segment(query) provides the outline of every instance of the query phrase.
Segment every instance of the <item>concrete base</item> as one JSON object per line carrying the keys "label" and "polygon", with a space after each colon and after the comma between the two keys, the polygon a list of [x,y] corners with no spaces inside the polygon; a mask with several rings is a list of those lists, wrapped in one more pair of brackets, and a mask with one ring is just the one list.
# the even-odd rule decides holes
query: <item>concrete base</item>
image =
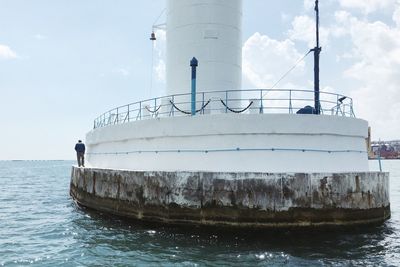
{"label": "concrete base", "polygon": [[70,195],[81,205],[97,210],[125,217],[148,221],[172,224],[215,225],[259,228],[276,227],[339,225],[349,225],[382,222],[390,217],[389,186],[389,174],[380,172],[334,173],[248,173],[206,172],[159,172],[116,170],[72,167]]}

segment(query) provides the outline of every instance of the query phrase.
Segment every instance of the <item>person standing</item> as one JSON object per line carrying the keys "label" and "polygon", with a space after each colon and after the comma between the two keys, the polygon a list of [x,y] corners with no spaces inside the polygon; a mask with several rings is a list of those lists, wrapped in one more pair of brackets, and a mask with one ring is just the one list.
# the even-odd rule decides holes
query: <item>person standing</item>
{"label": "person standing", "polygon": [[78,140],[78,142],[75,146],[75,151],[77,152],[77,156],[78,166],[81,167],[85,167],[84,164],[85,145],[84,144],[81,140]]}

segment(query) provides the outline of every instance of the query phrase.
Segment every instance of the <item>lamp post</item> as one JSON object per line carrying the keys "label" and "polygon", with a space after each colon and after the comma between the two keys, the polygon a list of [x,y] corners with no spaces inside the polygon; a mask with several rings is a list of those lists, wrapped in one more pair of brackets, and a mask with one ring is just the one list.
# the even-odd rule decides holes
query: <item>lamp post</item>
{"label": "lamp post", "polygon": [[194,56],[190,62],[191,70],[191,114],[193,117],[196,113],[196,69],[198,65],[198,61]]}

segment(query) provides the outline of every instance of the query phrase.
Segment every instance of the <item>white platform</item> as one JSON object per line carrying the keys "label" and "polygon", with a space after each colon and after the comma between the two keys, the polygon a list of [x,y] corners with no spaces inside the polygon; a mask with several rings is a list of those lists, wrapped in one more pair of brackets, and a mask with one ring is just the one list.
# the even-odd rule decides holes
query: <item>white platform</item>
{"label": "white platform", "polygon": [[364,120],[346,117],[317,115],[277,114],[216,114],[190,117],[159,118],[103,127],[91,131],[86,136],[88,166],[99,168],[121,169],[141,171],[199,171],[222,172],[335,172],[369,171],[368,166],[366,142],[368,123]]}

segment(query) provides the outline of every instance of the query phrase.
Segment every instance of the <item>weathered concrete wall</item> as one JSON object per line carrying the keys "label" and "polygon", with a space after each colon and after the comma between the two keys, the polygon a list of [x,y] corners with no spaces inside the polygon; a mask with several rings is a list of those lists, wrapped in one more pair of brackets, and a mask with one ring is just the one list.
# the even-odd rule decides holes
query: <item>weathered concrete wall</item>
{"label": "weathered concrete wall", "polygon": [[389,173],[373,172],[347,173],[234,173],[188,172],[159,172],[127,171],[72,167],[70,195],[80,204],[98,210],[122,216],[150,221],[179,224],[220,225],[262,227],[274,227],[328,225],[361,224],[383,221],[390,217],[389,188]]}

